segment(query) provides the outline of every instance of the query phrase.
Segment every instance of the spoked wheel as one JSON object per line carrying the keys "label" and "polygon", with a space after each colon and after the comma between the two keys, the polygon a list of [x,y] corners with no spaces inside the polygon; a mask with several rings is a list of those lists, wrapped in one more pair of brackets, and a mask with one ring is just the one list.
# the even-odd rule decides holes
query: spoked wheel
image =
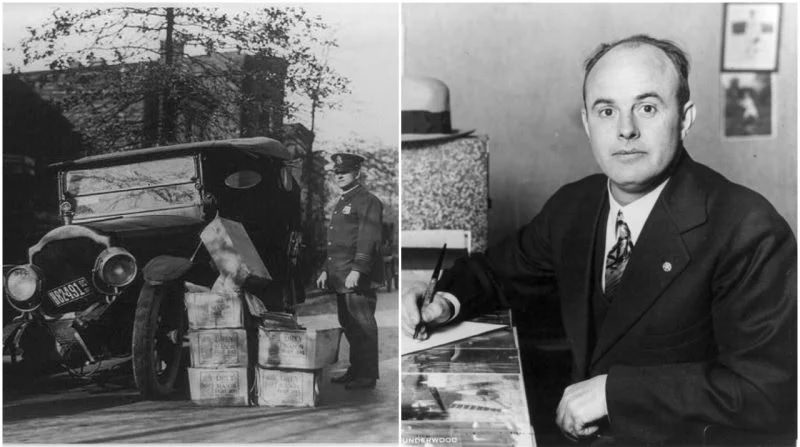
{"label": "spoked wheel", "polygon": [[183,298],[183,285],[179,282],[171,282],[166,284],[156,285],[145,284],[141,290],[137,306],[134,325],[132,345],[134,378],[139,391],[145,398],[154,399],[165,398],[173,392],[176,380],[181,369],[182,345],[187,326]]}

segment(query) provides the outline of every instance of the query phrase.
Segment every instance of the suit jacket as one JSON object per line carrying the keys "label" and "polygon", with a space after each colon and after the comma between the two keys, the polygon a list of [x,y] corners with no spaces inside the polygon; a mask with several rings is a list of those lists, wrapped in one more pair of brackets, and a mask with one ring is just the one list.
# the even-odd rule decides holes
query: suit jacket
{"label": "suit jacket", "polygon": [[609,427],[614,436],[648,442],[679,440],[699,443],[705,428],[710,425],[765,431],[792,429],[796,413],[796,241],[789,226],[763,197],[694,161],[684,151],[644,226],[602,326],[593,334],[590,287],[593,278],[592,255],[607,198],[606,176],[597,174],[560,188],[544,206],[540,213],[514,236],[482,255],[460,260],[443,277],[439,288],[454,294],[461,302],[460,320],[500,305],[523,306],[528,300],[547,294],[557,294],[561,303],[563,324],[572,350],[574,381],[608,373],[606,388]]}
{"label": "suit jacket", "polygon": [[344,286],[346,276],[353,270],[361,273],[357,290],[369,290],[373,283],[379,283],[383,281],[382,257],[380,252],[382,233],[382,203],[377,197],[370,193],[361,185],[357,186],[341,196],[334,208],[328,230],[327,260],[324,267],[328,274],[328,287],[338,293],[345,293],[351,291]]}

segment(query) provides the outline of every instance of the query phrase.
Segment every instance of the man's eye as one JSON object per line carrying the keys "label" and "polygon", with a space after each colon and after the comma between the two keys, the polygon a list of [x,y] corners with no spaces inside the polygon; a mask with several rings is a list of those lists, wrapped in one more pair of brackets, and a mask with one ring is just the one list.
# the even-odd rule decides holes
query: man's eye
{"label": "man's eye", "polygon": [[649,104],[645,104],[640,107],[640,111],[645,115],[650,116],[654,115],[656,113],[656,109],[655,106]]}
{"label": "man's eye", "polygon": [[610,108],[603,108],[598,111],[599,116],[602,117],[612,117],[614,114],[614,110]]}

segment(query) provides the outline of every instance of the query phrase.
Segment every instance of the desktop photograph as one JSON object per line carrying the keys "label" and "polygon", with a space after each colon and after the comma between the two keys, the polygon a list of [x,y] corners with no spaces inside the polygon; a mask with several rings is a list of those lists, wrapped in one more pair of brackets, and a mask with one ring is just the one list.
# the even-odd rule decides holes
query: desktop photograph
{"label": "desktop photograph", "polygon": [[5,3],[3,12],[3,443],[252,443],[397,444],[399,415],[398,168],[399,140],[399,4],[380,4],[70,5]]}
{"label": "desktop photograph", "polygon": [[796,445],[797,433],[797,4],[726,4],[413,4],[403,4],[401,119],[401,444],[412,446],[448,442],[457,445],[557,446],[566,445]]}

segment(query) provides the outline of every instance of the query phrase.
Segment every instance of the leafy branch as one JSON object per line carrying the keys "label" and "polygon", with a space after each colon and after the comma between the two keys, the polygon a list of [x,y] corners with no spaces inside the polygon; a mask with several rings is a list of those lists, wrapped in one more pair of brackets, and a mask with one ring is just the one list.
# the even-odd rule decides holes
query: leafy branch
{"label": "leafy branch", "polygon": [[[302,108],[302,103],[309,102],[312,126],[318,110],[337,107],[339,96],[349,93],[349,80],[332,69],[327,63],[329,50],[338,45],[328,26],[319,16],[313,16],[300,7],[269,7],[232,13],[221,8],[117,6],[91,9],[58,8],[40,26],[27,28],[28,35],[20,44],[24,65],[43,62],[55,73],[52,79],[62,87],[56,102],[84,135],[95,153],[150,145],[202,139],[238,136],[242,129],[242,112],[247,106],[262,107],[264,103],[286,118],[291,120]],[[284,92],[271,97],[241,89],[244,82],[260,82],[274,92]],[[254,70],[245,70],[244,61],[247,56],[263,61],[282,61],[283,69],[276,63],[268,63]],[[146,128],[148,113],[158,116],[152,128]]]}

